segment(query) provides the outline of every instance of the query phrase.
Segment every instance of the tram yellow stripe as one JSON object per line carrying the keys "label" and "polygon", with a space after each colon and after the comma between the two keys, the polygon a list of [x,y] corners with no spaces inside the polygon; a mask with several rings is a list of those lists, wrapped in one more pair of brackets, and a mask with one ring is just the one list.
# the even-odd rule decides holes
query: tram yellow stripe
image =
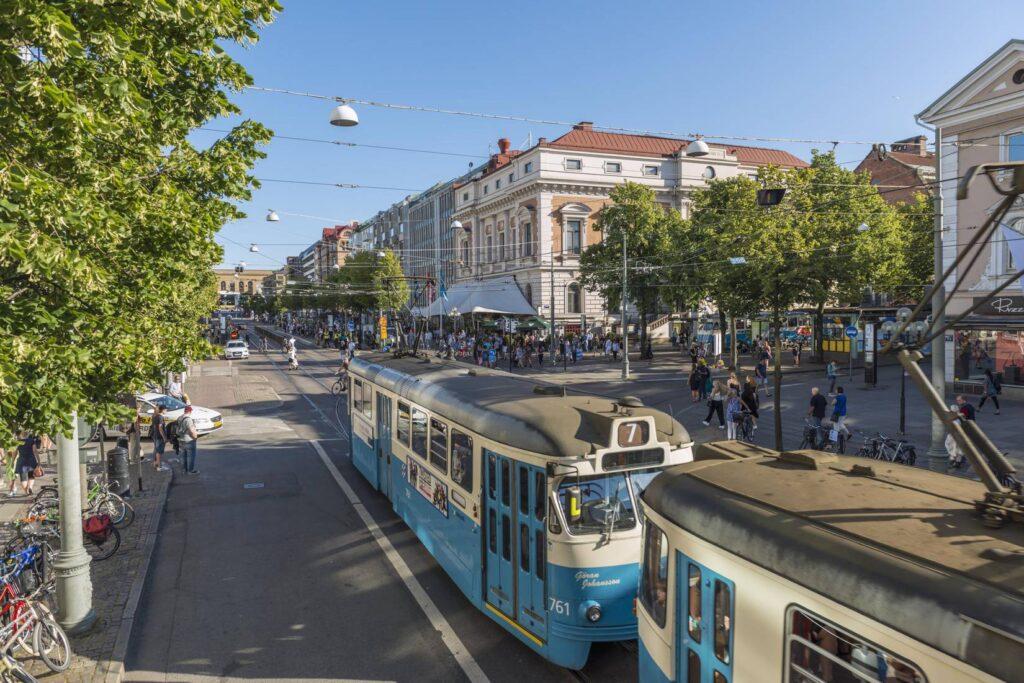
{"label": "tram yellow stripe", "polygon": [[487,602],[485,602],[485,607],[490,611],[530,640],[539,646],[543,646],[544,642],[515,622],[502,612]]}

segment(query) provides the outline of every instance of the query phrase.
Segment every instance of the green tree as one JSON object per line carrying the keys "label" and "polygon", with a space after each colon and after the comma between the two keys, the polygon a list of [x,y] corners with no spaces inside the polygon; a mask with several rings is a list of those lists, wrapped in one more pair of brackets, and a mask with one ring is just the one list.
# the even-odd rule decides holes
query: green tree
{"label": "green tree", "polygon": [[379,255],[375,254],[376,258],[372,272],[371,283],[375,298],[374,307],[383,310],[401,311],[407,304],[410,294],[408,282],[404,276],[399,258],[392,250],[386,249]]}
{"label": "green tree", "polygon": [[665,282],[664,256],[669,250],[670,238],[680,220],[679,214],[660,205],[653,190],[639,184],[628,182],[612,189],[610,196],[612,203],[600,212],[595,227],[603,236],[602,241],[583,250],[580,257],[580,281],[585,287],[597,291],[604,299],[609,310],[620,309],[622,291],[623,269],[623,238],[626,243],[626,256],[628,263],[627,299],[636,307],[640,317],[640,343],[642,349],[646,341],[647,318],[656,311],[661,298],[662,286]]}
{"label": "green tree", "polygon": [[249,75],[222,49],[225,42],[249,44],[280,7],[274,0],[222,0],[216,3],[140,0],[130,3],[104,3],[88,0],[6,2],[0,17],[0,81],[4,87],[4,104],[0,111],[0,442],[10,442],[17,428],[52,434],[69,429],[71,410],[93,420],[124,415],[116,396],[138,389],[165,370],[179,367],[183,357],[199,358],[208,352],[198,320],[217,305],[213,268],[223,255],[213,236],[226,221],[241,217],[236,201],[248,199],[254,180],[249,173],[270,133],[257,123],[244,121],[208,148],[196,149],[187,138],[190,131],[214,118],[239,114],[226,93],[251,83]]}
{"label": "green tree", "polygon": [[903,224],[906,236],[902,246],[902,251],[905,264],[905,279],[892,291],[899,301],[906,302],[911,301],[922,295],[924,287],[930,285],[934,279],[934,210],[931,198],[919,193],[912,201],[896,205],[896,209]]}

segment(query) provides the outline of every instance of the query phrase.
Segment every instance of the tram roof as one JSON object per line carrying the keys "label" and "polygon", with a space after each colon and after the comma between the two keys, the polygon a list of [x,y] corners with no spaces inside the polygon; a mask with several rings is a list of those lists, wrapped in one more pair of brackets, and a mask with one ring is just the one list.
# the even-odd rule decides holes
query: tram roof
{"label": "tram roof", "polygon": [[1019,661],[1024,648],[1024,526],[1013,522],[996,530],[983,525],[973,502],[984,498],[985,488],[976,481],[874,460],[810,451],[782,453],[732,441],[697,445],[692,463],[672,467],[653,481],[643,494],[644,502],[664,518],[711,543],[1007,681],[1019,675]]}
{"label": "tram roof", "polygon": [[[562,386],[523,376],[435,358],[411,357],[394,358],[387,354],[378,353],[355,358],[350,367],[353,372],[428,410],[498,442],[526,451],[551,457],[582,456],[610,446],[611,418],[624,417],[613,406],[613,398],[575,392],[567,388],[563,396],[560,391]],[[657,440],[675,447],[691,441],[687,430],[676,420],[664,412],[648,407],[631,407],[632,416],[650,416],[654,418]],[[548,388],[551,394],[536,393],[537,386]]]}

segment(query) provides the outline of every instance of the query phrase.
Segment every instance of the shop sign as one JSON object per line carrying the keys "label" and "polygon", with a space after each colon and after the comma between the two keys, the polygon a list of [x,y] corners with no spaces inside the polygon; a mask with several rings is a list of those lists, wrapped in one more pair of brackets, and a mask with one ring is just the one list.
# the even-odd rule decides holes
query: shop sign
{"label": "shop sign", "polygon": [[999,296],[989,299],[987,298],[983,299],[977,298],[973,301],[975,305],[984,302],[976,311],[977,314],[984,315],[1024,315],[1024,296]]}

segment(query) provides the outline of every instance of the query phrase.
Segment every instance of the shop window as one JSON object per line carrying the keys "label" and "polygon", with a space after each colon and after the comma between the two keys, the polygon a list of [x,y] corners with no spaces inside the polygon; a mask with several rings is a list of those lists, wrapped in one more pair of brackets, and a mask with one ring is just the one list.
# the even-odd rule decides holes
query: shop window
{"label": "shop window", "polygon": [[664,627],[666,622],[667,591],[668,585],[668,541],[664,533],[655,525],[648,520],[645,525],[642,554],[643,562],[640,586],[640,599],[647,612],[659,627]]}
{"label": "shop window", "polygon": [[902,683],[925,683],[926,679],[920,668],[904,658],[868,642],[856,635],[797,606],[791,606],[786,613],[787,658],[785,682],[794,683],[856,681],[898,681]]}

